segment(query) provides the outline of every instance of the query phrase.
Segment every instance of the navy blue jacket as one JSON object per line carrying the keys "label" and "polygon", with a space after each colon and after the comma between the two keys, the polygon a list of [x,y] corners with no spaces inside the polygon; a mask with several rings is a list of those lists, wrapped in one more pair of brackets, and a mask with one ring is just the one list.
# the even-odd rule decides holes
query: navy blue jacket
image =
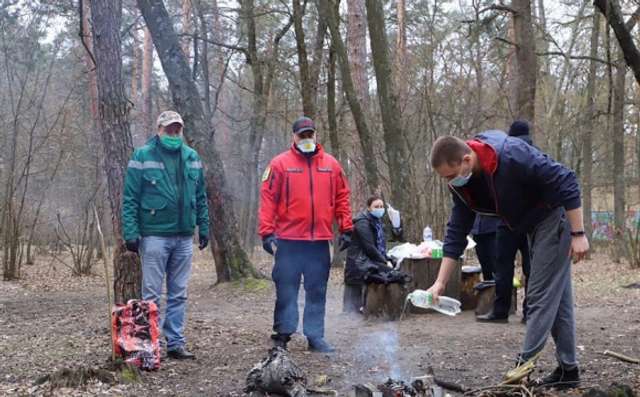
{"label": "navy blue jacket", "polygon": [[555,208],[563,206],[567,211],[581,207],[580,188],[575,173],[565,166],[555,161],[538,149],[515,137],[509,137],[502,131],[492,130],[476,135],[474,141],[487,144],[489,154],[475,150],[482,167],[491,162],[488,158],[492,156],[497,162],[492,169],[483,169],[483,177],[495,199],[495,208],[488,211],[476,207],[474,203],[474,191],[467,187],[457,188],[449,187],[453,197],[453,206],[447,227],[443,251],[445,257],[457,259],[461,256],[467,244],[466,238],[472,227],[477,213],[499,216],[510,229],[523,233],[529,231],[542,220]]}
{"label": "navy blue jacket", "polygon": [[496,233],[497,229],[501,222],[501,220],[499,217],[491,216],[480,215],[476,215],[474,223],[472,229],[470,233],[473,235],[478,235]]}

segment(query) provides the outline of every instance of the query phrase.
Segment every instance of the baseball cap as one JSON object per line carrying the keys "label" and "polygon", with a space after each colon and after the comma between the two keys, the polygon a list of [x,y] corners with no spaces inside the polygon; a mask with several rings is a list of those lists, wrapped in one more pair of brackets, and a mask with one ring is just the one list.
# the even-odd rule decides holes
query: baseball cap
{"label": "baseball cap", "polygon": [[292,128],[292,132],[295,134],[299,134],[306,131],[314,131],[315,133],[315,124],[311,118],[304,116],[299,118],[293,123]]}
{"label": "baseball cap", "polygon": [[184,123],[179,113],[172,111],[164,111],[158,116],[157,121],[157,125],[160,126],[165,127],[169,125],[174,123],[178,123],[184,127]]}

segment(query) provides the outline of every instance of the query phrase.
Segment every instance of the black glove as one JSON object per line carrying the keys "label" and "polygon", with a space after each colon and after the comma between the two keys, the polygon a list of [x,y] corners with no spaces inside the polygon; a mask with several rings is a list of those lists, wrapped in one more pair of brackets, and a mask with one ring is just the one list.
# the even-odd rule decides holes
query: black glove
{"label": "black glove", "polygon": [[134,239],[136,240],[129,240],[125,242],[126,248],[127,250],[131,252],[138,253],[139,251],[139,239]]}
{"label": "black glove", "polygon": [[203,235],[199,235],[199,250],[203,250],[204,249],[208,246],[209,240],[208,236]]}
{"label": "black glove", "polygon": [[277,240],[274,235],[269,235],[264,237],[262,241],[263,249],[268,253],[272,255],[274,255],[274,248],[277,248],[278,242],[277,244]]}
{"label": "black glove", "polygon": [[351,242],[351,233],[350,231],[344,233],[340,235],[339,242],[339,251],[342,251],[346,249],[350,246]]}

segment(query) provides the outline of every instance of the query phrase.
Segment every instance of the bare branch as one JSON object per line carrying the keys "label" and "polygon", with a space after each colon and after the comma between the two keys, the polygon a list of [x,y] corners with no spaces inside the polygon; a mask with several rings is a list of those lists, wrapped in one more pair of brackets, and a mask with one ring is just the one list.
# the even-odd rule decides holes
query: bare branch
{"label": "bare branch", "polygon": [[549,51],[547,52],[537,52],[536,55],[539,56],[560,56],[571,59],[576,60],[590,60],[604,64],[609,65],[615,66],[615,64],[599,58],[583,55],[568,55],[563,52],[559,51]]}
{"label": "bare branch", "polygon": [[502,37],[494,37],[494,40],[502,42],[515,47],[518,47],[518,44],[511,41]]}
{"label": "bare branch", "polygon": [[91,60],[94,67],[95,69],[96,65],[96,61],[92,53],[85,40],[84,29],[83,31],[84,15],[84,9],[83,11],[84,1],[80,0],[78,8],[79,8],[79,20],[80,24],[79,35],[82,44],[89,56]]}

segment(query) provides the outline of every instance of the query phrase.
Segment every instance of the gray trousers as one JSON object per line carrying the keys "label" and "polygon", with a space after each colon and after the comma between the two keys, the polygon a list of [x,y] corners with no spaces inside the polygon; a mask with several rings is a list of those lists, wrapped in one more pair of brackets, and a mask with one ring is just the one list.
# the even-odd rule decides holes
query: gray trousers
{"label": "gray trousers", "polygon": [[528,281],[527,302],[528,306],[527,319],[527,328],[521,358],[526,361],[542,350],[550,332],[556,345],[556,356],[561,368],[570,369],[577,367],[576,353],[574,308],[571,277],[571,259],[569,255],[571,241],[570,228],[564,208],[559,207],[537,225],[533,231],[529,234],[532,258],[530,276]]}

